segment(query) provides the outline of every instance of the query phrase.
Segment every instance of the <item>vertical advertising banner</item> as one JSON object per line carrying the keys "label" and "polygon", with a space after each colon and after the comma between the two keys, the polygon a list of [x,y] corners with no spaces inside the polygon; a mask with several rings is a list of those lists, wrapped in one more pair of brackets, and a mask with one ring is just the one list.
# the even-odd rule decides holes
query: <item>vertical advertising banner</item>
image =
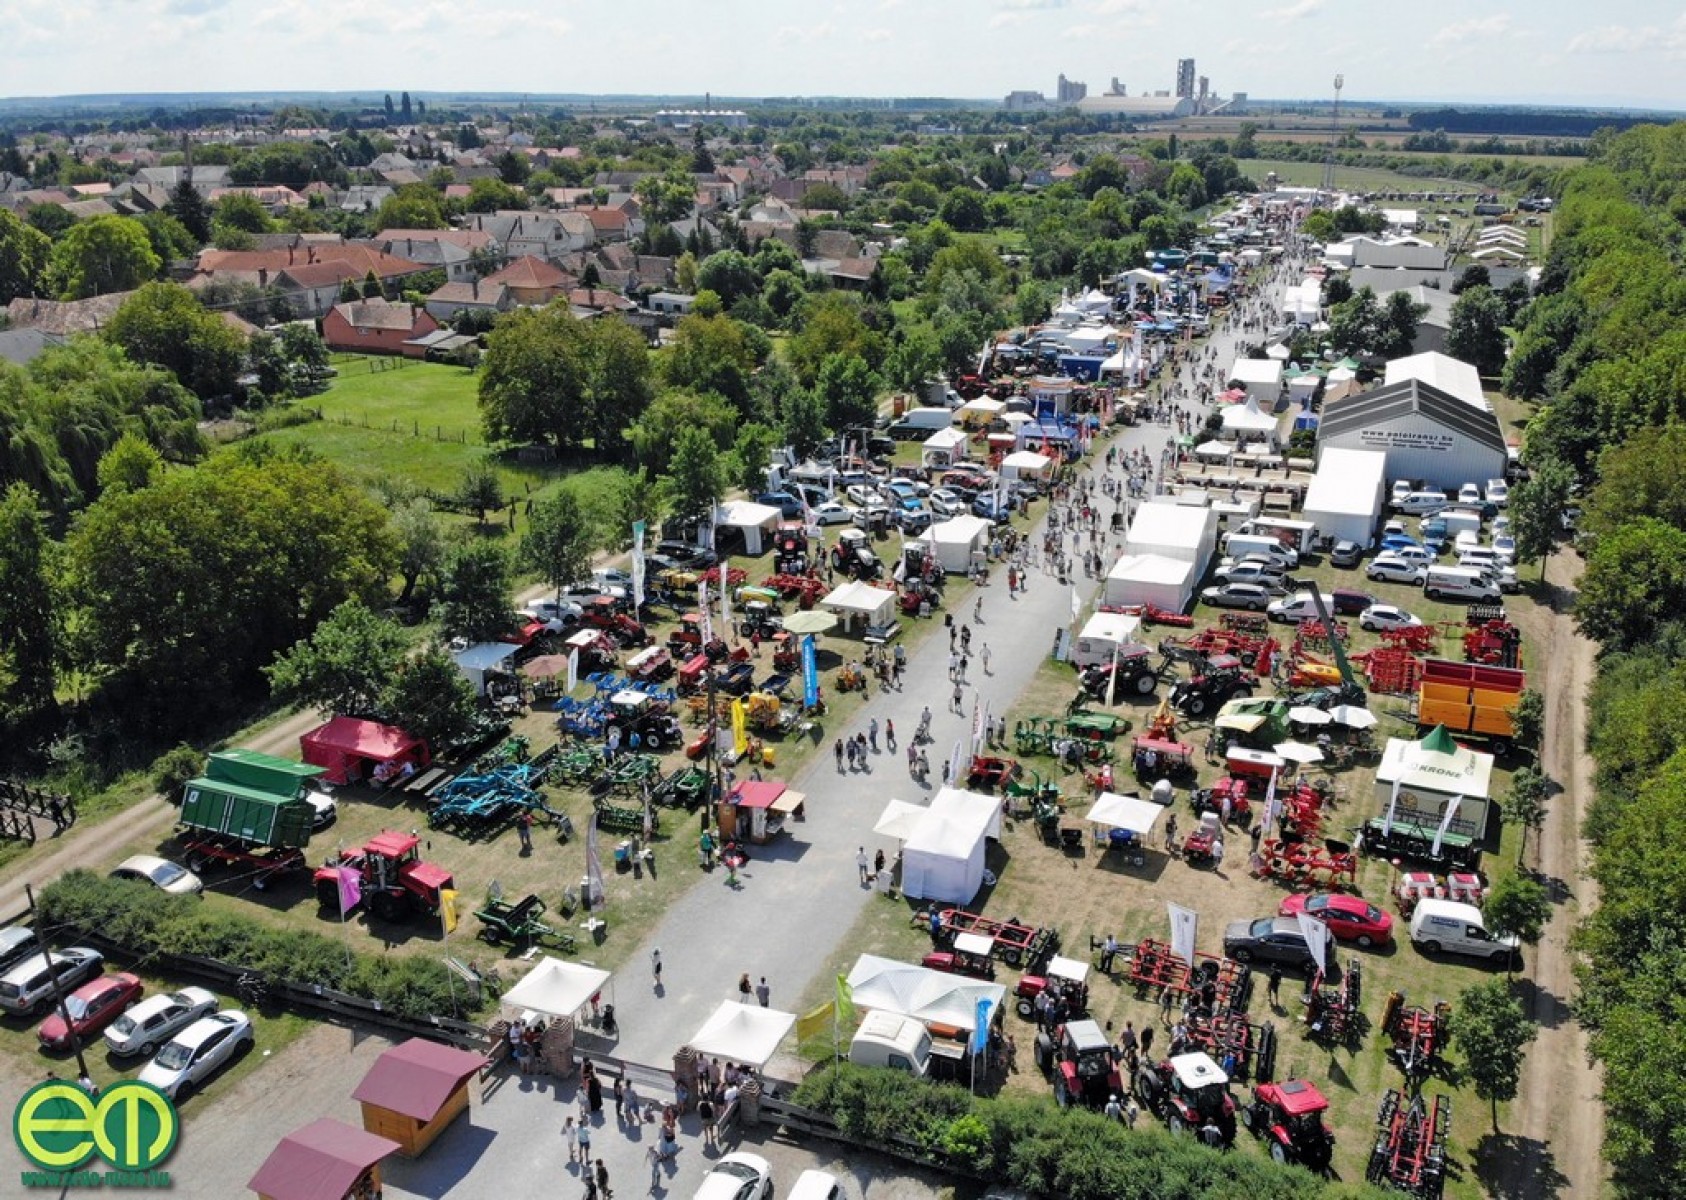
{"label": "vertical advertising banner", "polygon": [[1172,952],[1182,959],[1192,968],[1195,964],[1198,915],[1195,911],[1169,901],[1167,907],[1171,930],[1170,941]]}
{"label": "vertical advertising banner", "polygon": [[631,557],[632,597],[635,608],[641,608],[645,599],[645,551],[646,521],[637,521],[632,524],[633,542]]}
{"label": "vertical advertising banner", "polygon": [[808,634],[803,637],[801,644],[801,662],[803,674],[804,696],[804,705],[809,708],[815,707],[819,701],[819,679],[817,667],[817,655],[814,635]]}

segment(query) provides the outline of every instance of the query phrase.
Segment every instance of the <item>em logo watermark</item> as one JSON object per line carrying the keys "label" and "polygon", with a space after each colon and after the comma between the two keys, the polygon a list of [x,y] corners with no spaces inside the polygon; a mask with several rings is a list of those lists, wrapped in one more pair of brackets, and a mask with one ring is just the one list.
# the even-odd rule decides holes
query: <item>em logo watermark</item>
{"label": "em logo watermark", "polygon": [[[172,1100],[158,1087],[136,1081],[116,1082],[96,1100],[74,1083],[52,1080],[31,1087],[14,1110],[13,1135],[21,1154],[39,1170],[22,1172],[21,1183],[26,1187],[169,1187],[171,1182],[168,1172],[156,1169],[176,1148],[181,1124]],[[87,1167],[96,1156],[109,1167],[105,1170]]]}

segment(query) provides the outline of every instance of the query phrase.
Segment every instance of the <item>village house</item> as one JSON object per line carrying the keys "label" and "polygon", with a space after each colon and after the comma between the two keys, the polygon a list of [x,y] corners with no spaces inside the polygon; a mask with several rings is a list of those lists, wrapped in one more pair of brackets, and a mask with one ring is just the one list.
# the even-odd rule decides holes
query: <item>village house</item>
{"label": "village house", "polygon": [[322,322],[323,340],[331,350],[351,352],[392,354],[415,358],[425,357],[426,346],[407,346],[406,343],[434,332],[440,328],[439,322],[423,308],[374,298],[335,304]]}

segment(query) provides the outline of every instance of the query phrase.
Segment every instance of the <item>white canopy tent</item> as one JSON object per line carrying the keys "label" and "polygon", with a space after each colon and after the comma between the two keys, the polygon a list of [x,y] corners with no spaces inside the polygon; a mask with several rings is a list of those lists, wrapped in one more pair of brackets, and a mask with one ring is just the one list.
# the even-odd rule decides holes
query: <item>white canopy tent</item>
{"label": "white canopy tent", "polygon": [[779,1044],[795,1023],[795,1014],[727,1000],[722,1002],[688,1044],[700,1055],[712,1056],[761,1068],[772,1058]]}
{"label": "white canopy tent", "polygon": [[916,831],[928,811],[925,806],[891,798],[874,826],[873,833],[903,842]]}
{"label": "white canopy tent", "polygon": [[946,787],[934,798],[929,808],[904,842],[902,854],[902,891],[907,897],[965,904],[973,900],[983,885],[986,842],[993,829],[999,833],[1000,805],[996,799]]}
{"label": "white canopy tent", "polygon": [[500,1002],[504,1009],[516,1011],[530,1011],[557,1018],[576,1014],[600,993],[612,976],[606,971],[546,956],[539,961],[520,982],[502,995]]}
{"label": "white canopy tent", "polygon": [[1137,635],[1141,622],[1139,617],[1122,613],[1096,612],[1088,620],[1078,635],[1073,646],[1072,659],[1077,668],[1108,663],[1127,648],[1137,647]]}
{"label": "white canopy tent", "polygon": [[1239,448],[1236,443],[1217,440],[1207,440],[1194,448],[1194,453],[1197,457],[1216,459],[1226,459],[1236,453]]}
{"label": "white canopy tent", "polygon": [[1053,460],[1047,456],[1031,450],[1019,450],[1005,456],[1001,463],[1000,474],[1004,480],[1025,479],[1045,481],[1049,470],[1053,464]]}
{"label": "white canopy tent", "polygon": [[926,467],[951,466],[964,458],[967,435],[966,429],[952,426],[935,432],[922,443],[921,464]]}
{"label": "white canopy tent", "polygon": [[1154,828],[1160,816],[1166,811],[1165,806],[1136,796],[1126,796],[1103,791],[1085,816],[1085,820],[1106,827],[1125,831],[1145,840]]}
{"label": "white canopy tent", "polygon": [[853,1003],[860,1009],[900,1014],[930,1025],[945,1025],[969,1034],[975,1029],[979,1001],[989,1000],[991,1018],[1001,1011],[1008,991],[1005,986],[871,955],[860,956],[846,979]]}
{"label": "white canopy tent", "polygon": [[1139,506],[1127,532],[1124,548],[1125,555],[1157,555],[1194,564],[1196,578],[1203,573],[1215,550],[1217,539],[1218,515],[1207,508],[1167,502],[1148,501]]}
{"label": "white canopy tent", "polygon": [[1357,450],[1330,446],[1322,449],[1317,470],[1306,492],[1303,508],[1303,518],[1315,524],[1320,534],[1340,540],[1349,540],[1367,548],[1373,540],[1376,524],[1382,512],[1386,494],[1386,454],[1379,451]]}
{"label": "white canopy tent", "polygon": [[727,501],[718,507],[715,517],[716,528],[730,528],[740,530],[744,538],[746,552],[753,556],[761,554],[765,546],[764,538],[770,538],[777,530],[782,519],[782,512],[779,508],[747,501]]}
{"label": "white canopy tent", "polygon": [[1273,414],[1262,411],[1256,397],[1251,395],[1245,403],[1231,406],[1223,411],[1221,421],[1224,432],[1240,435],[1261,434],[1275,435],[1279,420]]}
{"label": "white canopy tent", "polygon": [[930,547],[934,558],[946,573],[967,574],[986,552],[990,539],[991,523],[983,518],[962,514],[931,526],[919,539]]}
{"label": "white canopy tent", "polygon": [[820,601],[822,606],[839,614],[849,629],[858,617],[868,626],[885,624],[893,619],[896,592],[874,587],[862,581],[850,581],[839,586]]}
{"label": "white canopy tent", "polygon": [[1188,604],[1201,571],[1194,563],[1157,554],[1138,554],[1122,556],[1109,573],[1105,585],[1106,604],[1113,606],[1151,605],[1173,612],[1181,612]]}
{"label": "white canopy tent", "polygon": [[480,695],[485,695],[488,675],[500,673],[507,673],[513,668],[513,660],[519,648],[515,645],[498,642],[475,643],[451,655],[457,667]]}

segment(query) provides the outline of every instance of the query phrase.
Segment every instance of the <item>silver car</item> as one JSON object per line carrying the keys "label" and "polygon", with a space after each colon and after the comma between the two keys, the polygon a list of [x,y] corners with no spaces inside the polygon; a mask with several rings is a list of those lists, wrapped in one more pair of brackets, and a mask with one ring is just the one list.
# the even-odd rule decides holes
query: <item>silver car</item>
{"label": "silver car", "polygon": [[140,1070],[136,1078],[157,1087],[174,1100],[180,1100],[205,1083],[208,1078],[255,1042],[251,1020],[244,1012],[230,1010],[201,1017],[179,1033],[159,1051],[155,1058]]}
{"label": "silver car", "polygon": [[105,1031],[104,1040],[109,1051],[116,1056],[151,1055],[178,1031],[218,1009],[219,1001],[213,993],[198,987],[187,987],[173,993],[159,993],[145,999],[118,1017]]}

